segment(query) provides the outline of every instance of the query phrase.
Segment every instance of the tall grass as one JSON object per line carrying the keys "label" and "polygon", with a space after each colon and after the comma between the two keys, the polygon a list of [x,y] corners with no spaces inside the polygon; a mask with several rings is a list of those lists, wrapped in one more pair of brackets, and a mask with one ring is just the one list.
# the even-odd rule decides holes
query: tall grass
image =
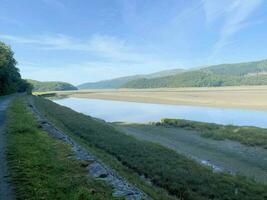
{"label": "tall grass", "polygon": [[164,125],[178,127],[186,129],[193,130],[200,134],[201,136],[214,139],[219,140],[227,139],[237,141],[243,144],[251,146],[260,146],[266,149],[267,149],[267,129],[260,128],[256,127],[242,126],[224,125],[220,125],[212,123],[199,122],[187,120],[175,119],[163,119],[162,118],[161,123],[156,123],[156,125]]}
{"label": "tall grass", "polygon": [[60,122],[66,129],[86,142],[86,144],[102,150],[118,159],[124,165],[149,179],[154,184],[167,190],[171,194],[183,200],[204,200],[208,199],[217,200],[222,199],[263,200],[267,198],[267,188],[266,186],[245,178],[222,173],[215,173],[209,168],[201,165],[171,150],[155,144],[138,140],[123,133],[118,131],[106,122],[78,113],[68,108],[56,104],[43,98],[35,97],[35,103],[40,111],[41,111],[50,119]]}

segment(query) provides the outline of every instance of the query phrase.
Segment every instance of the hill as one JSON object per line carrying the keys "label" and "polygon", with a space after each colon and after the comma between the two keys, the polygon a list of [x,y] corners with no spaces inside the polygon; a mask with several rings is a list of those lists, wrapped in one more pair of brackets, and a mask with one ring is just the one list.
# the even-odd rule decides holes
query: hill
{"label": "hill", "polygon": [[167,70],[154,73],[145,75],[138,75],[122,77],[113,79],[95,82],[91,82],[82,84],[77,86],[77,88],[82,89],[110,89],[119,88],[121,87],[130,81],[135,80],[137,80],[141,78],[146,78],[146,79],[163,77],[168,76],[175,74],[178,74],[184,72],[184,70],[182,69],[174,69],[172,70]]}
{"label": "hill", "polygon": [[74,86],[68,83],[64,82],[58,82],[54,81],[48,82],[42,82],[34,80],[32,80],[28,79],[27,81],[31,84],[33,85],[33,91],[36,92],[54,91],[61,91],[72,90],[76,90],[78,89]]}
{"label": "hill", "polygon": [[128,88],[150,88],[173,87],[199,87],[222,86],[228,86],[251,85],[267,85],[267,60],[261,60],[261,61],[241,63],[231,64],[227,64],[215,65],[203,68],[197,70],[187,71],[174,75],[156,78],[141,78],[129,81],[121,87]]}

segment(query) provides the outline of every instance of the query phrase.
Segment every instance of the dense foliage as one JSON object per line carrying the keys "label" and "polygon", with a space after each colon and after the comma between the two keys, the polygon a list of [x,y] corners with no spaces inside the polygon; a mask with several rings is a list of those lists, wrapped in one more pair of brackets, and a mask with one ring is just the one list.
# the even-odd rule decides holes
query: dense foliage
{"label": "dense foliage", "polygon": [[237,141],[243,144],[253,146],[260,146],[266,149],[267,149],[267,129],[260,128],[256,127],[242,126],[224,125],[220,125],[212,123],[199,122],[187,120],[175,119],[163,119],[162,118],[161,123],[155,123],[158,125],[164,125],[178,127],[196,131],[197,132],[201,134],[201,136],[215,139],[217,140],[228,139],[232,140]]}
{"label": "dense foliage", "polygon": [[36,92],[56,91],[63,91],[72,90],[76,90],[78,89],[74,86],[68,83],[62,82],[42,82],[34,80],[28,80],[30,79],[26,80],[31,84],[33,85],[33,91]]}
{"label": "dense foliage", "polygon": [[23,92],[28,90],[30,93],[31,88],[30,84],[28,84],[25,80],[21,79],[21,77],[18,68],[16,68],[16,61],[13,56],[13,53],[10,47],[1,42],[0,43],[0,96],[16,92]]}
{"label": "dense foliage", "polygon": [[32,114],[27,110],[24,96],[15,100],[10,107],[8,114],[8,132],[7,136],[8,142],[8,159],[9,167],[11,171],[12,181],[15,187],[16,199],[26,199],[30,200],[43,199],[86,200],[103,200],[112,199],[112,189],[100,182],[89,179],[87,170],[84,163],[75,159],[69,146],[61,141],[54,139],[40,129],[36,120]]}
{"label": "dense foliage", "polygon": [[222,86],[230,86],[253,85],[267,85],[267,59],[262,61],[245,63],[233,64],[225,64],[207,67],[202,69],[189,71],[175,75],[164,77],[149,79],[145,78],[137,79],[130,81],[121,87],[132,88],[149,88],[172,87],[199,87]]}
{"label": "dense foliage", "polygon": [[59,121],[71,132],[86,141],[88,145],[101,149],[114,156],[124,165],[134,170],[139,174],[144,176],[152,181],[156,185],[166,189],[170,193],[184,200],[217,200],[221,199],[263,200],[267,198],[267,187],[263,185],[245,178],[222,173],[215,173],[209,168],[201,165],[171,150],[155,144],[138,140],[132,137],[126,135],[105,122],[82,114],[39,97],[35,97],[35,103],[38,109],[51,119],[52,118]]}

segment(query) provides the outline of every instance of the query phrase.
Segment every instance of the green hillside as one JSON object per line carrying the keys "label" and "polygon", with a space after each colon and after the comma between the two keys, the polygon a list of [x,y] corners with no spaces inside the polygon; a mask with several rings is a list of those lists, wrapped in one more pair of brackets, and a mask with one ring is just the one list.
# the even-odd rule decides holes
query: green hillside
{"label": "green hillside", "polygon": [[171,70],[167,70],[154,73],[146,75],[138,75],[123,77],[107,80],[96,82],[86,83],[76,86],[80,89],[110,89],[119,88],[126,84],[127,83],[133,80],[137,80],[141,78],[147,78],[147,79],[163,77],[181,73],[185,70],[182,69],[175,69]]}
{"label": "green hillside", "polygon": [[199,87],[222,86],[229,86],[252,85],[267,85],[267,60],[262,60],[262,61],[242,63],[232,64],[224,64],[211,66],[203,68],[196,70],[188,71],[178,74],[170,76],[149,79],[145,78],[141,78],[127,82],[127,83],[121,87],[130,88],[149,88],[172,87]]}
{"label": "green hillside", "polygon": [[28,80],[30,79],[26,80],[31,84],[33,85],[33,91],[37,92],[54,91],[61,91],[72,90],[76,90],[78,89],[74,86],[68,83],[64,82],[52,82],[54,81],[48,82],[42,82],[34,80]]}
{"label": "green hillside", "polygon": [[130,81],[136,79],[141,78],[137,76],[128,76],[130,77],[125,77],[119,78],[108,80],[96,82],[86,83],[82,84],[77,86],[78,89],[107,89],[118,88]]}

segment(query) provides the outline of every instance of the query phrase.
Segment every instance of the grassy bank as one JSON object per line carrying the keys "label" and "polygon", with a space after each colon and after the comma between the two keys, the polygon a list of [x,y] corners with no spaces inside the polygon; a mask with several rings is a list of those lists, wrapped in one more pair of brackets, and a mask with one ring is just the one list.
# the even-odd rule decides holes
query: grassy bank
{"label": "grassy bank", "polygon": [[162,118],[161,123],[156,123],[156,125],[171,126],[182,128],[190,130],[193,130],[199,133],[200,133],[201,136],[214,139],[219,140],[227,139],[237,141],[243,144],[253,146],[260,146],[266,149],[267,149],[267,129],[252,127],[225,125],[220,125],[212,123],[199,122],[187,120],[173,119],[163,119]]}
{"label": "grassy bank", "polygon": [[259,182],[267,184],[267,153],[266,149],[247,146],[231,140],[215,140],[203,137],[195,131],[189,130],[182,128],[171,126],[166,127],[164,126],[156,126],[152,124],[128,123],[112,123],[116,128],[127,134],[135,137],[138,139],[144,140],[156,143],[171,149],[190,158],[193,158],[200,162],[206,161],[210,164],[212,164],[221,169],[252,178]]}
{"label": "grassy bank", "polygon": [[[135,184],[137,186],[155,200],[173,200],[178,198],[169,195],[167,191],[159,187],[153,186],[150,183],[150,181],[143,179],[145,178],[140,177],[138,173],[132,169],[124,165],[119,161],[112,155],[108,153],[104,150],[93,145],[84,138],[78,135],[73,132],[67,127],[63,121],[53,115],[49,114],[46,109],[50,107],[50,103],[54,104],[49,101],[45,100],[41,98],[35,98],[35,103],[39,110],[41,110],[45,115],[47,119],[57,126],[61,130],[70,136],[78,143],[84,148],[88,150],[95,155],[100,159],[111,166],[120,175],[125,178],[131,183]],[[58,107],[58,105],[55,106]]]}
{"label": "grassy bank", "polygon": [[84,143],[93,148],[100,149],[107,154],[114,156],[120,163],[151,180],[154,184],[165,189],[170,193],[184,200],[195,199],[199,200],[214,199],[223,199],[262,200],[267,198],[267,188],[266,186],[244,178],[220,173],[213,173],[212,170],[182,156],[171,150],[155,144],[135,139],[120,132],[108,124],[104,122],[76,112],[68,108],[60,106],[50,101],[41,98],[35,97],[35,103],[40,111],[41,111],[52,121],[56,122],[61,125],[64,129],[80,138]]}
{"label": "grassy bank", "polygon": [[101,200],[112,199],[111,193],[112,193],[111,189],[102,183],[91,179],[87,175],[87,170],[82,162],[76,161],[74,156],[69,146],[61,141],[52,138],[40,129],[37,122],[31,113],[26,108],[25,97],[18,97],[11,105],[8,112],[8,158],[9,166],[11,171],[12,181],[15,186],[16,196],[17,199],[74,199],[78,200],[83,199],[90,199]]}

